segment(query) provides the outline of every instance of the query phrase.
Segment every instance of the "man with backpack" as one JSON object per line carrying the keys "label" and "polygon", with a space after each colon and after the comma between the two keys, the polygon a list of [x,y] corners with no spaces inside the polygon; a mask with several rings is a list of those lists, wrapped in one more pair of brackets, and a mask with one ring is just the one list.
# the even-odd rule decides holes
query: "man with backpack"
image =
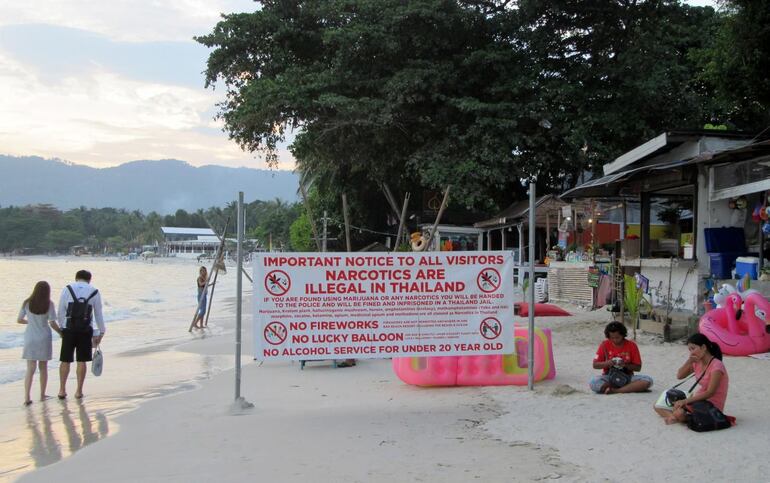
{"label": "man with backpack", "polygon": [[67,395],[66,390],[66,384],[72,362],[77,361],[77,388],[74,398],[79,399],[83,397],[83,385],[86,374],[86,362],[92,361],[92,350],[94,346],[98,346],[105,334],[105,327],[102,314],[102,303],[100,293],[90,283],[92,277],[91,273],[85,270],[81,270],[76,273],[76,281],[63,289],[59,302],[58,321],[62,331],[62,341],[60,357],[60,387],[58,395],[59,399],[65,399]]}

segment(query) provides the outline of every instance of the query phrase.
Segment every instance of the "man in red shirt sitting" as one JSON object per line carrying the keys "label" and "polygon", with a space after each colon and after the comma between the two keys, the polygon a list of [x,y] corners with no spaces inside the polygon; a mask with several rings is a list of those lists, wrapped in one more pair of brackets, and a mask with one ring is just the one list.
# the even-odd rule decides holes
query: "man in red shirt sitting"
{"label": "man in red shirt sitting", "polygon": [[[642,364],[640,352],[636,343],[626,339],[627,333],[626,327],[621,322],[611,322],[606,327],[604,331],[606,339],[599,346],[593,361],[593,369],[602,369],[602,374],[591,379],[589,385],[594,392],[601,394],[641,392],[647,391],[653,384],[653,379],[646,375],[634,373],[641,370]],[[620,387],[613,386],[608,373],[613,366],[624,371],[631,376],[629,382]]]}

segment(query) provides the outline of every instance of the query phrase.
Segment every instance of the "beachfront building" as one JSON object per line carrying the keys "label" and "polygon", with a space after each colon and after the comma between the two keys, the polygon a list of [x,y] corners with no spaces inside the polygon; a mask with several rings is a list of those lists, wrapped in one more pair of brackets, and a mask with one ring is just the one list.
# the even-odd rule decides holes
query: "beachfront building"
{"label": "beachfront building", "polygon": [[[760,216],[762,207],[767,207],[767,194],[770,189],[770,141],[757,141],[744,134],[721,131],[667,131],[603,166],[603,177],[591,180],[564,193],[561,199],[568,201],[591,199],[614,204],[614,217],[620,220],[618,267],[625,274],[640,273],[648,289],[648,298],[662,327],[651,321],[645,324],[654,332],[671,330],[670,322],[678,318],[691,326],[709,298],[709,287],[745,273],[747,265],[753,279],[760,275],[765,247],[767,215]],[[752,285],[770,296],[770,286],[755,281]]]}
{"label": "beachfront building", "polygon": [[162,255],[167,256],[196,259],[205,256],[213,256],[220,244],[219,238],[211,229],[207,228],[169,227],[161,227],[163,238],[163,242],[161,250]]}
{"label": "beachfront building", "polygon": [[[551,300],[577,303],[588,307],[605,305],[603,301],[598,299],[600,278],[590,284],[586,282],[599,266],[609,265],[610,259],[606,251],[600,248],[618,238],[621,224],[607,215],[598,221],[598,216],[604,209],[604,205],[598,202],[582,201],[570,204],[551,194],[537,198],[536,203],[535,230],[535,257],[534,264],[535,278],[548,278],[547,296]],[[491,218],[475,223],[474,227],[483,230],[486,250],[511,250],[514,255],[514,281],[521,287],[529,272],[529,200],[521,200],[512,204]]]}

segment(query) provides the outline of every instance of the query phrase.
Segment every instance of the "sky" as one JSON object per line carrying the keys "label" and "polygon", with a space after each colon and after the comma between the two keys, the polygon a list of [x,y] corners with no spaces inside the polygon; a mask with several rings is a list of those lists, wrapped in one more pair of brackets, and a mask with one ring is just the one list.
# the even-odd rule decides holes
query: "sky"
{"label": "sky", "polygon": [[[196,166],[211,164],[234,167],[266,168],[264,161],[259,155],[242,151],[222,130],[222,122],[215,120],[216,104],[224,99],[223,89],[205,89],[203,73],[209,51],[191,38],[209,33],[223,13],[255,11],[257,5],[250,0],[0,0],[0,153],[19,156],[34,155],[98,167],[108,167],[139,159],[180,159]],[[295,162],[285,147],[279,151],[279,169],[292,169]],[[691,0],[692,5],[715,5],[711,0]]]}
{"label": "sky", "polygon": [[[217,103],[224,99],[223,89],[205,89],[203,73],[210,50],[192,40],[193,36],[208,34],[220,19],[220,13],[255,11],[257,5],[251,0],[12,0],[0,2],[0,153],[19,156],[34,155],[98,167],[112,166],[139,159],[180,159],[197,166],[209,164],[237,167],[266,168],[261,156],[242,151],[222,130],[222,123],[214,119]],[[279,153],[281,169],[293,169],[293,157],[284,149]]]}

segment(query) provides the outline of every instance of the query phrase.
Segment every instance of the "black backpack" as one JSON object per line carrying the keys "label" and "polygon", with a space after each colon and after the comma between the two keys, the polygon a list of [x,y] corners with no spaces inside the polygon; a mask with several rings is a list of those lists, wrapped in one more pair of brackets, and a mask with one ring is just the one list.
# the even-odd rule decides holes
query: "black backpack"
{"label": "black backpack", "polygon": [[67,323],[66,328],[71,331],[83,333],[88,332],[91,328],[91,320],[93,307],[89,303],[91,299],[97,295],[98,290],[94,290],[92,294],[86,298],[82,297],[78,298],[71,286],[67,286],[73,300],[68,304],[66,313]]}

